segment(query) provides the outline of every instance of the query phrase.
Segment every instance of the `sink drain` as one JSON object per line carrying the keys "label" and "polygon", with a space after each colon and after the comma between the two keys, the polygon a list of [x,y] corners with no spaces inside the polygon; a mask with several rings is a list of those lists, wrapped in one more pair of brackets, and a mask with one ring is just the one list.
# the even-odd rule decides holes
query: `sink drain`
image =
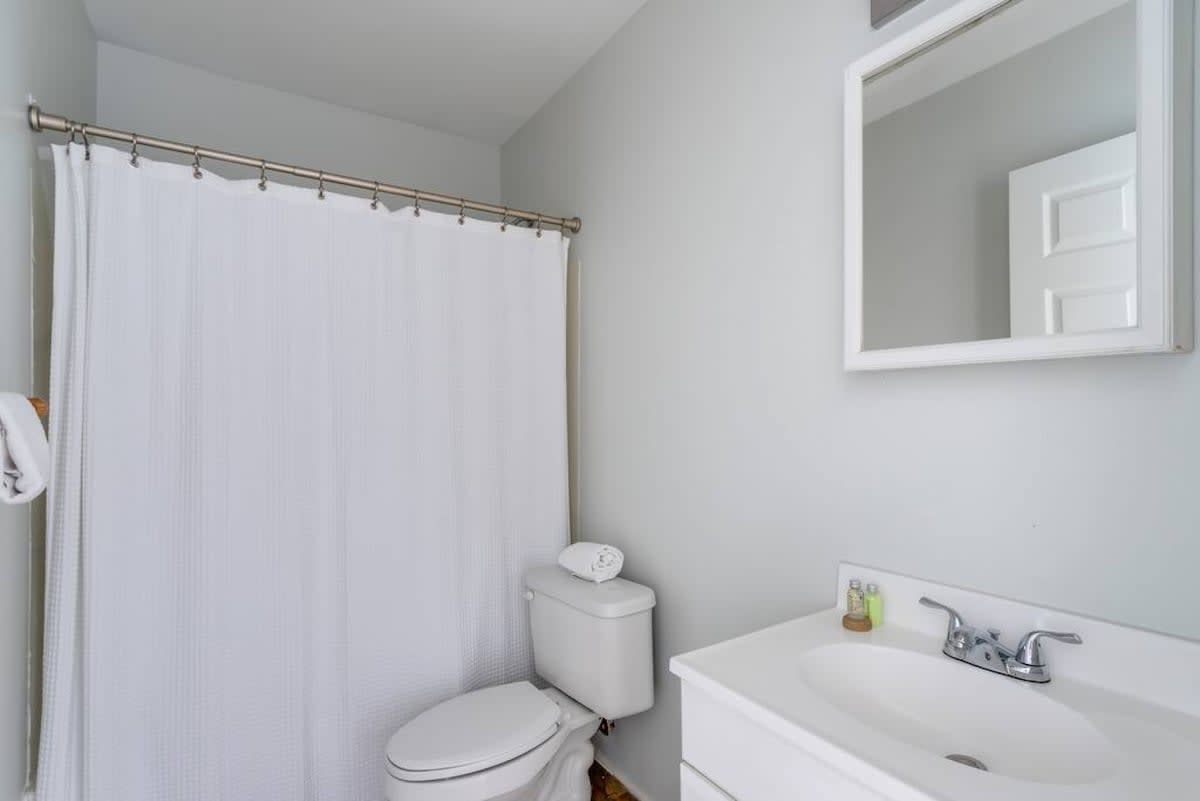
{"label": "sink drain", "polygon": [[946,759],[981,771],[988,771],[987,765],[977,758],[962,754],[950,754],[945,757]]}

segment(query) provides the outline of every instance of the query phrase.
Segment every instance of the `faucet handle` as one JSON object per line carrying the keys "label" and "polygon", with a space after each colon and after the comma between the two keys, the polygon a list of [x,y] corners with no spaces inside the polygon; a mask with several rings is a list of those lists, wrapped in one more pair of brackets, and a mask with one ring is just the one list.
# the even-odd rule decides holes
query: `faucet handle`
{"label": "faucet handle", "polygon": [[947,613],[949,618],[947,639],[950,635],[954,631],[965,627],[965,622],[956,610],[946,605],[940,603],[926,596],[919,599],[921,605],[941,610]]}
{"label": "faucet handle", "polygon": [[1026,635],[1019,643],[1014,659],[1022,664],[1035,667],[1044,666],[1040,650],[1040,644],[1043,639],[1051,639],[1070,644],[1080,645],[1083,639],[1077,634],[1036,630]]}

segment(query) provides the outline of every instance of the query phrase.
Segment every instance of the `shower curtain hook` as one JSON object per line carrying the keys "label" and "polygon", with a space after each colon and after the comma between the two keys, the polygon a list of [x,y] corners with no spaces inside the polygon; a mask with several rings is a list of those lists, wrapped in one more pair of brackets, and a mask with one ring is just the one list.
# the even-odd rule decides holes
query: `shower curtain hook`
{"label": "shower curtain hook", "polygon": [[85,153],[85,161],[90,161],[91,158],[90,143],[87,131],[88,126],[84,123],[81,127],[81,137],[84,145]]}
{"label": "shower curtain hook", "polygon": [[418,191],[414,191],[414,198],[413,217],[419,217],[421,213],[420,206],[421,193]]}
{"label": "shower curtain hook", "polygon": [[458,219],[458,224],[461,226],[465,224],[465,206],[466,202],[465,198],[460,198],[460,213]]}
{"label": "shower curtain hook", "polygon": [[258,185],[259,191],[266,191],[267,187],[266,168],[266,163],[265,159],[260,159],[260,175]]}
{"label": "shower curtain hook", "polygon": [[325,199],[325,175],[323,171],[319,171],[318,192],[318,199],[323,200]]}
{"label": "shower curtain hook", "polygon": [[193,148],[193,177],[196,179],[200,179],[204,176],[200,166],[199,146]]}
{"label": "shower curtain hook", "polygon": [[374,184],[374,189],[371,202],[371,208],[374,210],[378,209],[379,201],[380,184],[377,180]]}
{"label": "shower curtain hook", "polygon": [[508,225],[507,219],[509,214],[509,208],[505,206],[501,217],[501,221],[500,228],[501,232],[506,232]]}
{"label": "shower curtain hook", "polygon": [[75,122],[69,122],[69,131],[70,135],[67,144],[67,148],[69,151],[70,146],[76,142],[76,134],[78,126]]}
{"label": "shower curtain hook", "polygon": [[543,215],[539,213],[537,216],[536,230],[536,234],[537,238],[542,238],[543,234],[542,225],[542,221]]}
{"label": "shower curtain hook", "polygon": [[130,153],[130,164],[135,167],[139,167],[138,144],[138,138],[137,134],[131,134],[132,147]]}

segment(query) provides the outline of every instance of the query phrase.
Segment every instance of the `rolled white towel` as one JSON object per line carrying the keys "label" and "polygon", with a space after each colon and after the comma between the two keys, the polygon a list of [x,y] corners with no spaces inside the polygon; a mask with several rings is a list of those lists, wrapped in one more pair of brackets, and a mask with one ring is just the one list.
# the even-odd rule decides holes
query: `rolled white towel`
{"label": "rolled white towel", "polygon": [[569,546],[560,553],[558,560],[561,566],[578,577],[598,583],[616,578],[622,570],[624,558],[623,553],[615,547],[598,543],[580,542]]}
{"label": "rolled white towel", "polygon": [[13,393],[0,393],[0,501],[9,504],[27,503],[37,497],[45,489],[49,474],[49,449],[45,431],[32,405],[24,395]]}

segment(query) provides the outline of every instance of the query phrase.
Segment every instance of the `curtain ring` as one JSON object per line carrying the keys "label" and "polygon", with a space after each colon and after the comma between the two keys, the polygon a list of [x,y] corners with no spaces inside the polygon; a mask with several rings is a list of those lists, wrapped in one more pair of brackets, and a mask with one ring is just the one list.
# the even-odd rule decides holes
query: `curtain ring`
{"label": "curtain ring", "polygon": [[83,124],[81,127],[81,136],[85,150],[85,161],[90,161],[91,158],[90,143],[87,131],[87,125]]}
{"label": "curtain ring", "polygon": [[508,225],[507,219],[509,214],[509,209],[506,205],[502,214],[500,228],[501,232],[506,232]]}
{"label": "curtain ring", "polygon": [[420,206],[421,193],[418,191],[414,191],[414,198],[413,217],[419,217],[421,213]]}
{"label": "curtain ring", "polygon": [[267,187],[266,168],[266,162],[263,158],[260,162],[260,175],[258,185],[259,191],[266,191]]}
{"label": "curtain ring", "polygon": [[539,213],[537,216],[536,230],[536,234],[537,238],[542,238],[543,234],[542,225],[542,217],[543,215]]}
{"label": "curtain ring", "polygon": [[195,179],[199,179],[203,178],[203,173],[200,166],[199,146],[193,148],[193,176]]}
{"label": "curtain ring", "polygon": [[139,167],[138,144],[138,137],[135,133],[131,135],[132,145],[130,155],[130,164],[135,167]]}
{"label": "curtain ring", "polygon": [[380,184],[377,180],[374,185],[374,190],[372,195],[371,206],[372,210],[378,209],[379,201]]}
{"label": "curtain ring", "polygon": [[458,224],[461,226],[465,224],[465,198],[460,198],[460,213],[458,219]]}
{"label": "curtain ring", "polygon": [[69,130],[70,135],[67,144],[68,151],[70,146],[76,142],[76,132],[78,127],[75,123],[71,122]]}
{"label": "curtain ring", "polygon": [[325,199],[325,175],[323,171],[319,172],[318,191],[318,199],[323,200]]}

